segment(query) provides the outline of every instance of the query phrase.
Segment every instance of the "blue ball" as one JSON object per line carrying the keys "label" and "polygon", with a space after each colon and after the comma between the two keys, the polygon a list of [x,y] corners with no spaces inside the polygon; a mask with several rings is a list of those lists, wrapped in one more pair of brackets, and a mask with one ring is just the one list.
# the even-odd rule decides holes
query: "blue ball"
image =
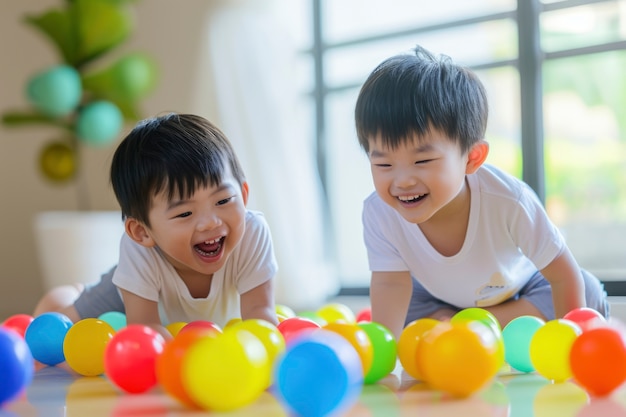
{"label": "blue ball", "polygon": [[32,355],[25,341],[15,332],[0,326],[0,407],[15,398],[32,380],[34,369],[34,364]]}
{"label": "blue ball", "polygon": [[63,344],[66,333],[73,324],[71,320],[63,314],[55,312],[49,312],[36,317],[27,328],[24,337],[34,359],[46,365],[53,366],[65,361],[65,357],[63,349]]}
{"label": "blue ball", "polygon": [[362,366],[358,353],[348,341],[337,333],[321,329],[303,333],[294,337],[288,344],[286,351],[277,360],[274,371],[274,388],[277,398],[289,409],[300,417],[319,417],[337,414],[344,411],[356,402],[363,386]]}

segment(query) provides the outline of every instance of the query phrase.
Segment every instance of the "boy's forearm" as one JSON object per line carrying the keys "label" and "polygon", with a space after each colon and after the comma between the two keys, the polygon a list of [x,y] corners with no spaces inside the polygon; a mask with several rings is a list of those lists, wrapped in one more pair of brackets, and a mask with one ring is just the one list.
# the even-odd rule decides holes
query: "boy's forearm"
{"label": "boy's forearm", "polygon": [[412,281],[407,271],[402,273],[373,273],[370,290],[370,298],[372,310],[372,321],[382,324],[389,329],[398,340],[403,329],[406,316],[412,293]]}

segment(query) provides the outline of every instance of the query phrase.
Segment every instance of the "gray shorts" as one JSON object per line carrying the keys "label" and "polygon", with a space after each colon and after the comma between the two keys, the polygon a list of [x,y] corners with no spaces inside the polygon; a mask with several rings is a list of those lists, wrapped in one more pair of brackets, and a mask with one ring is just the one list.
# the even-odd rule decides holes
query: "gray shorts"
{"label": "gray shorts", "polygon": [[[552,297],[552,290],[550,284],[538,270],[523,288],[511,300],[523,298],[530,302],[549,320],[555,319],[555,315]],[[458,307],[444,302],[434,297],[413,277],[413,289],[412,296],[407,315],[405,325],[419,318],[428,317],[436,311],[445,308],[457,311],[461,310]],[[586,270],[582,270],[585,287],[586,306],[592,308],[601,313],[604,317],[608,318],[610,313],[610,308],[607,299],[607,295],[601,282],[593,275]]]}
{"label": "gray shorts", "polygon": [[113,275],[116,268],[115,266],[109,271],[102,275],[100,281],[94,284],[87,286],[73,305],[82,319],[87,318],[96,318],[105,313],[113,311],[125,313],[124,306],[121,295],[117,287],[112,282]]}

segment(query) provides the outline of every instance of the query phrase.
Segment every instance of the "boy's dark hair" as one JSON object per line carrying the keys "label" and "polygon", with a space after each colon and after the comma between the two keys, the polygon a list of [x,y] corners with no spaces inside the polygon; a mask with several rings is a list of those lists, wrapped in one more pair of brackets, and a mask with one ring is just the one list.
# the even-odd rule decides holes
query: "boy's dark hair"
{"label": "boy's dark hair", "polygon": [[180,198],[189,198],[199,187],[214,186],[221,184],[223,174],[228,163],[235,179],[242,185],[245,181],[244,173],[230,143],[224,134],[206,119],[195,115],[174,113],[140,121],[120,144],[114,154],[111,166],[110,180],[124,218],[129,217],[135,218],[150,227],[148,215],[152,202],[152,198],[160,192],[165,191],[170,199],[176,196]]}
{"label": "boy's dark hair", "polygon": [[417,46],[412,54],[402,54],[386,59],[371,73],[362,87],[357,100],[355,111],[356,130],[361,147],[369,153],[369,140],[380,134],[383,145],[394,148],[417,135],[421,137],[432,129],[439,130],[458,143],[464,152],[470,149],[473,144],[484,137],[488,115],[488,106],[486,92],[478,77],[470,70],[454,63],[448,56],[436,57],[424,48]]}

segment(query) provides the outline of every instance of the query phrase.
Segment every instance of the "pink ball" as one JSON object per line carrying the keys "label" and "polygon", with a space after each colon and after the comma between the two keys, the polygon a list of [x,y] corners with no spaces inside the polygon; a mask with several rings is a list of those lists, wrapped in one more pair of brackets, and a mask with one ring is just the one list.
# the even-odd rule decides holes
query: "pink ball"
{"label": "pink ball", "polygon": [[296,335],[302,331],[307,330],[312,330],[319,329],[322,327],[313,320],[301,317],[291,317],[284,320],[278,324],[277,328],[281,333],[287,342]]}
{"label": "pink ball", "polygon": [[601,326],[606,324],[606,319],[597,311],[591,308],[584,307],[572,310],[566,314],[565,314],[563,318],[571,321],[579,325],[582,331],[584,332],[592,328]]}
{"label": "pink ball", "polygon": [[2,327],[4,327],[13,330],[17,333],[23,338],[27,328],[34,319],[34,317],[30,315],[26,314],[16,314],[8,318],[2,323]]}
{"label": "pink ball", "polygon": [[133,324],[121,329],[114,335],[106,346],[104,360],[105,374],[111,382],[124,391],[131,393],[143,393],[154,387],[157,383],[156,368],[157,357],[163,352],[165,341],[161,334],[148,326]]}

